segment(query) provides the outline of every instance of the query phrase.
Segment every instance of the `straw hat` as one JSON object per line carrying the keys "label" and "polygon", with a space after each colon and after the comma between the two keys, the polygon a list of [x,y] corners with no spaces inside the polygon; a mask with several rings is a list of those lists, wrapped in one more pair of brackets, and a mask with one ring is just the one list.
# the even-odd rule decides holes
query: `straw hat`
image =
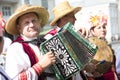
{"label": "straw hat", "polygon": [[13,35],[19,35],[19,31],[17,29],[16,24],[16,20],[21,16],[27,13],[31,12],[35,12],[38,16],[41,20],[42,18],[41,27],[42,27],[47,23],[49,18],[49,14],[47,10],[43,7],[39,6],[34,6],[27,4],[25,5],[24,5],[18,8],[15,12],[8,20],[6,24],[5,28],[7,32]]}
{"label": "straw hat", "polygon": [[54,7],[52,11],[53,11],[54,15],[54,17],[53,21],[51,21],[50,25],[53,26],[54,26],[57,21],[64,16],[74,11],[74,13],[77,13],[81,8],[82,7],[77,7],[73,8],[72,5],[71,7],[68,1],[63,1],[65,2],[62,2],[55,7]]}

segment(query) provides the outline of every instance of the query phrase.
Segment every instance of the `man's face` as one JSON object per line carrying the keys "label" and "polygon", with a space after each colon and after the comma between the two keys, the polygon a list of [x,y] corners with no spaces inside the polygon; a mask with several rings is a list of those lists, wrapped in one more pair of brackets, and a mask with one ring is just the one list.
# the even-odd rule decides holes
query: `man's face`
{"label": "man's face", "polygon": [[61,29],[66,23],[70,22],[74,25],[76,19],[74,15],[74,12],[72,12],[62,17],[57,23],[57,24]]}
{"label": "man's face", "polygon": [[39,20],[35,13],[29,13],[27,14],[26,14],[22,16],[19,18],[19,22],[18,26],[17,26],[20,32],[20,34],[21,34],[29,38],[37,37],[39,33],[41,27],[40,24],[40,18]]}
{"label": "man's face", "polygon": [[100,38],[105,38],[107,32],[106,29],[106,24],[102,24],[104,25],[99,25],[95,27],[92,29],[91,30],[92,35]]}

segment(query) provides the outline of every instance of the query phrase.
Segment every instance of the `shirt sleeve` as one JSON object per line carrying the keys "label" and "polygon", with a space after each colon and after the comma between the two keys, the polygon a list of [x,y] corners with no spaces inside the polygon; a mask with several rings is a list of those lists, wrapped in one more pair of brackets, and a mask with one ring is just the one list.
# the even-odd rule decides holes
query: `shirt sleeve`
{"label": "shirt sleeve", "polygon": [[24,51],[22,45],[22,44],[16,42],[12,44],[11,44],[8,49],[7,51],[6,60],[6,64],[5,68],[6,72],[10,77],[11,78],[14,80],[37,80],[38,78],[38,74],[39,76],[42,71],[42,67],[41,69],[38,64],[36,64],[31,67],[31,64],[28,56]]}

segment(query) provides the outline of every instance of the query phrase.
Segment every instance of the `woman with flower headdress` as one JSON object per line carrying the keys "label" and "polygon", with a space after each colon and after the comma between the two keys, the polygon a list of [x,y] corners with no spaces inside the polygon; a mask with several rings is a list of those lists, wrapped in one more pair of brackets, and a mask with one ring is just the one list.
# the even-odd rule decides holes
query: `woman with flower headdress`
{"label": "woman with flower headdress", "polygon": [[86,66],[84,70],[85,77],[89,80],[118,80],[116,73],[115,66],[115,60],[114,51],[112,50],[105,37],[106,37],[107,32],[106,29],[108,18],[106,15],[94,15],[96,16],[91,16],[89,21],[90,25],[90,31],[89,29],[90,34],[88,39],[92,42],[98,46],[98,50],[93,58],[93,60],[91,60],[91,62],[87,65]]}
{"label": "woman with flower headdress", "polygon": [[[105,39],[107,33],[107,31],[106,31],[106,26],[107,26],[107,19],[108,17],[104,15],[95,15],[95,16],[92,16],[90,17],[90,21],[89,21],[91,27],[90,27],[90,36],[95,36],[99,38]],[[97,31],[97,33],[93,31]],[[99,30],[100,28],[101,30]],[[104,28],[102,29],[102,28]],[[95,30],[96,29],[96,30]],[[98,30],[97,29],[98,29]]]}

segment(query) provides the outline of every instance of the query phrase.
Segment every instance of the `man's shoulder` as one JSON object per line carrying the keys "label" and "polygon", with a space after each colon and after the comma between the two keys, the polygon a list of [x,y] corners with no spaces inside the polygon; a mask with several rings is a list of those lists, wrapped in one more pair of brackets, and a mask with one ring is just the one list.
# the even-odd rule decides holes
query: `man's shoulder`
{"label": "man's shoulder", "polygon": [[4,37],[4,41],[6,41],[9,42],[7,41],[11,42],[13,41],[9,38],[4,36],[3,39]]}

